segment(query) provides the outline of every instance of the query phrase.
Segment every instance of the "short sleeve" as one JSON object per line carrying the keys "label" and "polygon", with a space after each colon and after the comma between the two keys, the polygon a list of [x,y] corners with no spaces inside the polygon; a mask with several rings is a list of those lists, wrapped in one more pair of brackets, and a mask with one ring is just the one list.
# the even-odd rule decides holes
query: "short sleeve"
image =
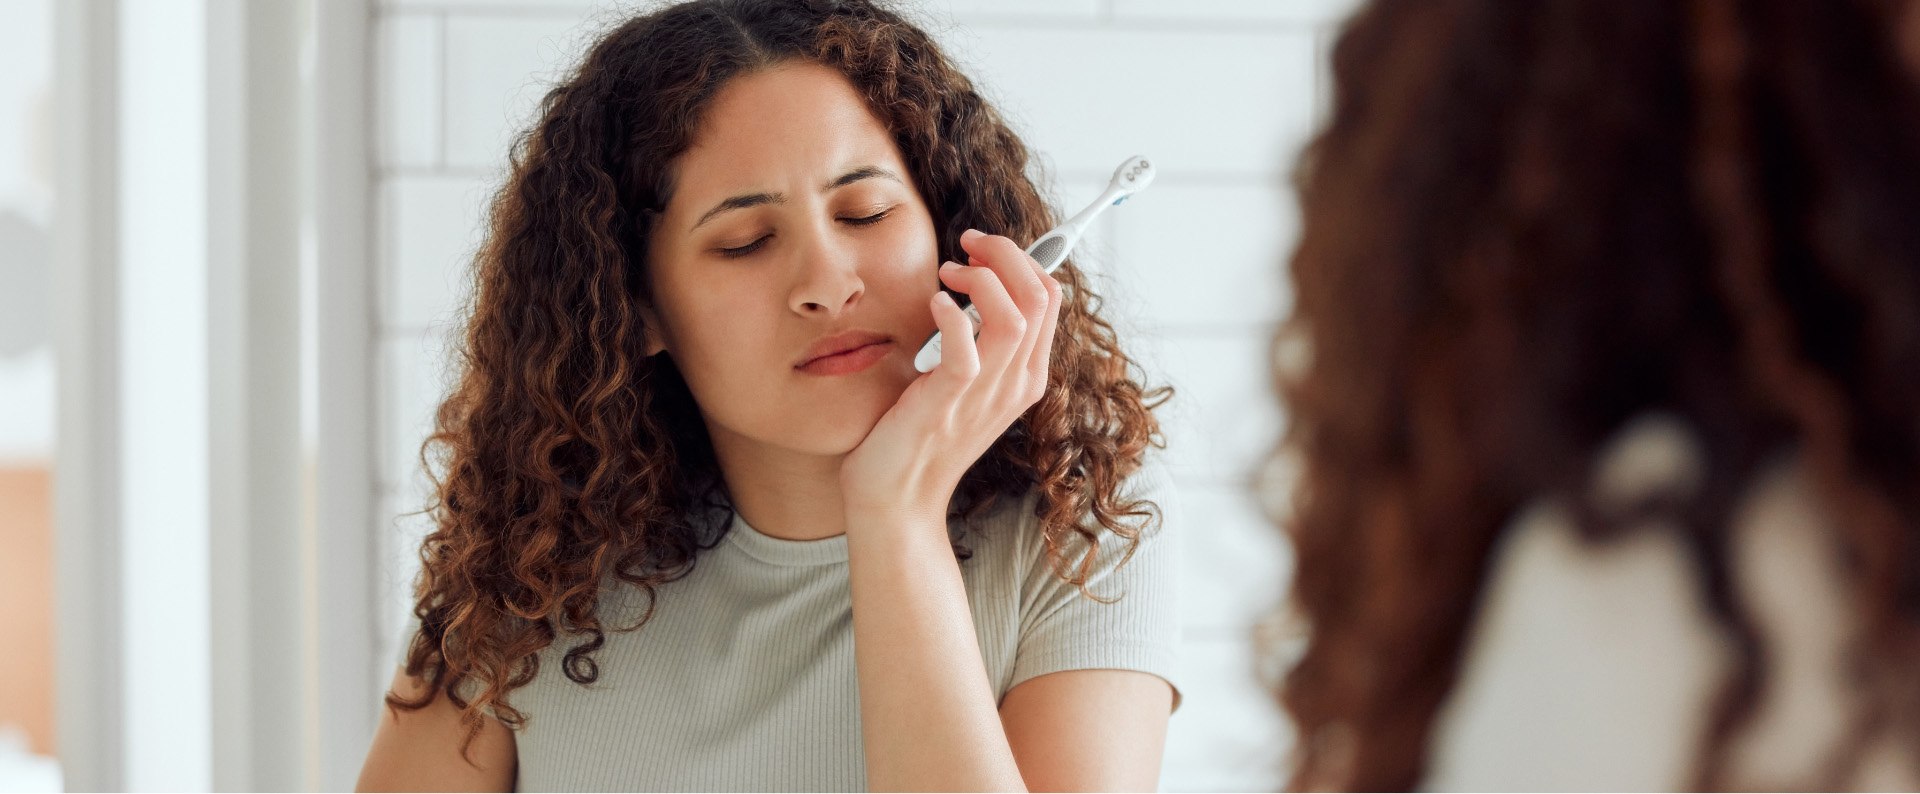
{"label": "short sleeve", "polygon": [[[1179,650],[1179,610],[1180,534],[1184,520],[1178,497],[1165,466],[1150,454],[1140,469],[1121,486],[1122,502],[1143,498],[1154,505],[1140,507],[1158,515],[1146,519],[1127,517],[1122,520],[1144,523],[1137,550],[1127,559],[1128,542],[1102,529],[1087,588],[1099,601],[1059,577],[1046,557],[1046,547],[1034,532],[1028,569],[1021,584],[1021,611],[1018,649],[1008,689],[1040,675],[1076,669],[1119,669],[1145,672],[1166,680],[1174,689],[1174,709],[1180,705],[1180,685],[1175,673]],[[1068,560],[1078,560],[1087,542],[1075,535],[1067,548]]]}

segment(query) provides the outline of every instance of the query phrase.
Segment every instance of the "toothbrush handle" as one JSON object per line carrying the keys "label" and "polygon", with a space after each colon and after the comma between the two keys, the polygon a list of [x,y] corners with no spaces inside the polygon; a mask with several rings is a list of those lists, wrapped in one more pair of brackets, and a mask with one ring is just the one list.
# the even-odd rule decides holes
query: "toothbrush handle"
{"label": "toothbrush handle", "polygon": [[[943,332],[935,331],[916,355],[914,363],[917,371],[924,373],[932,371],[942,360],[942,350]],[[970,318],[972,325],[972,334],[976,340],[982,320],[976,307],[970,303],[961,309]]]}

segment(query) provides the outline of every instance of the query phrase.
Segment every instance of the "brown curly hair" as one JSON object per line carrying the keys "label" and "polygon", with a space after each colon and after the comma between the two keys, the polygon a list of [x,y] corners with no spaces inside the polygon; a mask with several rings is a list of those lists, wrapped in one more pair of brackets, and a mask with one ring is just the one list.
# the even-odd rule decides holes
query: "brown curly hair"
{"label": "brown curly hair", "polygon": [[1492,561],[1518,509],[1543,496],[1574,506],[1583,536],[1598,543],[1641,523],[1587,499],[1597,451],[1634,416],[1657,410],[1688,420],[1701,438],[1708,478],[1695,498],[1660,506],[1700,574],[1705,605],[1733,642],[1736,663],[1711,703],[1688,789],[1720,789],[1732,780],[1728,749],[1751,719],[1770,669],[1765,647],[1729,570],[1729,518],[1762,465],[1795,453],[1840,530],[1832,535],[1862,630],[1846,673],[1855,690],[1849,739],[1814,780],[1775,783],[1826,789],[1850,780],[1870,739],[1920,738],[1920,314],[1920,100],[1912,55],[1891,32],[1913,29],[1905,0],[1374,0],[1348,22],[1332,52],[1335,97],[1327,125],[1303,156],[1296,177],[1305,226],[1290,264],[1298,310],[1274,340],[1274,381],[1291,419],[1270,471],[1295,470],[1290,507],[1268,506],[1297,550],[1291,604],[1309,636],[1278,695],[1298,727],[1293,788],[1407,790],[1422,783],[1433,720],[1454,686]]}
{"label": "brown curly hair", "polygon": [[[462,711],[470,745],[486,709],[512,728],[527,719],[506,697],[539,673],[539,654],[562,632],[588,637],[563,656],[563,673],[578,684],[594,682],[606,628],[597,615],[603,586],[623,581],[647,594],[690,571],[732,505],[693,397],[668,355],[644,356],[641,304],[652,300],[645,271],[649,224],[666,205],[670,163],[688,148],[703,106],[732,78],[793,60],[822,64],[847,77],[890,131],[937,226],[941,259],[961,258],[957,236],[969,227],[1033,240],[1055,220],[1031,180],[1027,148],[926,34],[897,13],[865,0],[699,0],[629,19],[599,38],[576,69],[544,96],[536,123],[513,143],[511,172],[491,203],[489,234],[475,261],[476,288],[458,360],[463,366],[421,455],[436,488],[413,608],[422,626],[407,650],[405,670],[428,686],[416,700],[388,693],[390,707],[418,710],[445,693]],[[1058,323],[1047,393],[974,464],[956,490],[949,509],[970,528],[988,511],[1037,491],[1036,511],[1054,572],[1084,591],[1104,534],[1132,552],[1150,522],[1158,506],[1120,493],[1150,446],[1165,447],[1153,410],[1171,396],[1171,388],[1143,389],[1081,273],[1070,264],[1055,272],[1067,295]],[[1083,554],[1066,551],[1076,535],[1088,543]]]}

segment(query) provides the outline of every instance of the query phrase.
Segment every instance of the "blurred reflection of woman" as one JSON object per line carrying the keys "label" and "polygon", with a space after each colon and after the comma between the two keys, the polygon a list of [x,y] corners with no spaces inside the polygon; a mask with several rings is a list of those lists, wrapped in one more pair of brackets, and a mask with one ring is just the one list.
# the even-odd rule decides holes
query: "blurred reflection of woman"
{"label": "blurred reflection of woman", "polygon": [[1293,784],[1301,788],[1651,789],[1920,786],[1920,286],[1920,38],[1913,3],[1898,1],[1375,0],[1352,20],[1335,47],[1332,119],[1301,165],[1304,235],[1291,263],[1299,313],[1275,341],[1277,375],[1292,425],[1278,456],[1299,474],[1285,521],[1298,552],[1293,602],[1309,637],[1281,692],[1300,733]]}

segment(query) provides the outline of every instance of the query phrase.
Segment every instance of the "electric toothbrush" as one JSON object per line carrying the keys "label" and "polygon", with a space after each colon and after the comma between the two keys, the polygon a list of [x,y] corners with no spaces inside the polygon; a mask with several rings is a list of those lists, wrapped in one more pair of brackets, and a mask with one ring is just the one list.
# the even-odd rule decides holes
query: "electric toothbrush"
{"label": "electric toothbrush", "polygon": [[[1064,261],[1090,225],[1107,207],[1119,204],[1150,185],[1155,172],[1151,163],[1143,157],[1136,156],[1124,162],[1116,169],[1108,187],[1091,205],[1059,226],[1042,235],[1027,248],[1026,252],[1047,273],[1053,272]],[[916,370],[923,373],[932,371],[940,363],[942,335],[936,330],[917,353],[914,363]],[[963,308],[973,322],[976,339],[981,319],[976,308],[970,303]]]}

